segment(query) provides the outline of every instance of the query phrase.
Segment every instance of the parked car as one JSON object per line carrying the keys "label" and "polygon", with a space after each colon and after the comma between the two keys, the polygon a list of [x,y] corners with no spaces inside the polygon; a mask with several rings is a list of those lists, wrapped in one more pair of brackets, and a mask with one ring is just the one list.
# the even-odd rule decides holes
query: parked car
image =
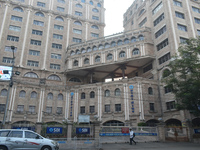
{"label": "parked car", "polygon": [[29,130],[13,129],[1,129],[0,132],[0,150],[57,150],[59,149],[59,145],[57,142],[50,139],[45,138],[38,134],[34,132]]}

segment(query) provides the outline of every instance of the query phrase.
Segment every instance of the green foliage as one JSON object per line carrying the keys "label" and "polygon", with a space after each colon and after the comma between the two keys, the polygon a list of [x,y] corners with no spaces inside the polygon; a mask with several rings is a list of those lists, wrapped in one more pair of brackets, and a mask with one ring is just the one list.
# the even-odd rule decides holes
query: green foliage
{"label": "green foliage", "polygon": [[169,64],[170,71],[170,75],[164,79],[165,83],[172,88],[172,91],[175,95],[177,102],[176,106],[178,110],[184,109],[188,110],[196,116],[200,116],[200,111],[197,106],[200,106],[200,38],[197,39],[190,39],[184,44],[180,46],[178,50],[179,54],[173,57],[173,62],[172,60]]}
{"label": "green foliage", "polygon": [[146,126],[148,125],[144,122],[140,122],[139,121],[138,126]]}

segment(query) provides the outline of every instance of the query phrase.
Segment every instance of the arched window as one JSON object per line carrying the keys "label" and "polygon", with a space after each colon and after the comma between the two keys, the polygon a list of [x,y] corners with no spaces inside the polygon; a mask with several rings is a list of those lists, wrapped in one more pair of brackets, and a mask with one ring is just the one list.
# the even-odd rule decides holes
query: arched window
{"label": "arched window", "polygon": [[76,54],[80,54],[81,53],[79,49],[77,49],[76,52]]}
{"label": "arched window", "polygon": [[85,57],[84,64],[89,64],[89,60],[90,59],[86,58]]}
{"label": "arched window", "polygon": [[71,82],[81,82],[80,79],[79,79],[75,77],[73,78],[72,78],[68,81]]}
{"label": "arched window", "polygon": [[21,92],[20,90],[19,97],[25,97],[26,95],[26,93],[23,89]]}
{"label": "arched window", "polygon": [[76,59],[73,64],[73,66],[78,66],[78,61]]}
{"label": "arched window", "polygon": [[52,93],[48,93],[47,98],[49,100],[53,100],[53,94]]}
{"label": "arched window", "polygon": [[89,46],[87,49],[87,52],[91,52],[92,50]]}
{"label": "arched window", "polygon": [[118,88],[116,89],[115,90],[115,96],[120,96],[121,94],[121,92],[119,88]]}
{"label": "arched window", "polygon": [[73,51],[72,50],[70,55],[72,56],[75,55],[75,52]]}
{"label": "arched window", "polygon": [[101,7],[101,4],[99,3],[98,2],[97,7]]}
{"label": "arched window", "polygon": [[34,90],[32,93],[31,91],[31,98],[35,98],[33,99],[37,98],[37,94]]}
{"label": "arched window", "polygon": [[119,40],[117,43],[118,46],[122,45],[122,40]]}
{"label": "arched window", "polygon": [[106,43],[105,46],[105,48],[109,48],[110,46],[110,44]]}
{"label": "arched window", "polygon": [[106,59],[108,60],[112,60],[113,59],[113,55],[109,53],[110,54],[108,54]]}
{"label": "arched window", "polygon": [[107,89],[105,92],[105,97],[109,97],[110,95],[110,91]]}
{"label": "arched window", "polygon": [[81,99],[85,99],[85,93],[83,93],[85,92],[81,93]]}
{"label": "arched window", "polygon": [[29,72],[25,74],[24,77],[34,78],[38,78],[38,75],[37,74],[32,72]]}
{"label": "arched window", "polygon": [[95,92],[93,91],[91,92],[90,93],[90,98],[95,98]]}
{"label": "arched window", "polygon": [[119,54],[119,58],[122,58],[126,56],[125,51],[121,51]]}
{"label": "arched window", "polygon": [[131,40],[132,43],[136,42],[136,37],[132,37]]}
{"label": "arched window", "polygon": [[125,39],[124,42],[124,44],[128,44],[129,43],[129,39]]}
{"label": "arched window", "polygon": [[7,96],[7,89],[2,89],[1,92],[1,96],[5,96],[3,97]]}
{"label": "arched window", "polygon": [[93,51],[96,51],[97,49],[97,47],[95,46],[93,46]]}
{"label": "arched window", "polygon": [[13,8],[14,11],[20,12],[24,12],[22,8],[18,7]]}
{"label": "arched window", "polygon": [[82,23],[79,21],[75,21],[74,24],[77,25],[82,26]]}
{"label": "arched window", "polygon": [[163,76],[162,74],[163,78],[164,78],[169,76],[170,74],[170,70],[169,69],[165,69],[163,72]]}
{"label": "arched window", "polygon": [[142,9],[139,14],[139,16],[146,10],[144,9]]}
{"label": "arched window", "polygon": [[36,12],[35,15],[37,16],[44,17],[44,14],[40,12]]}
{"label": "arched window", "polygon": [[63,100],[63,94],[59,93],[61,94],[58,94],[58,100]]}
{"label": "arched window", "polygon": [[148,93],[149,95],[153,95],[153,91],[152,87],[149,87],[148,89]]}
{"label": "arched window", "polygon": [[64,22],[64,19],[61,17],[56,17],[55,20]]}
{"label": "arched window", "polygon": [[99,12],[99,10],[95,8],[93,8],[92,11],[95,12]]}
{"label": "arched window", "polygon": [[84,7],[80,4],[76,4],[76,7],[80,8]]}
{"label": "arched window", "polygon": [[100,56],[96,56],[95,58],[95,62],[100,62]]}
{"label": "arched window", "polygon": [[82,3],[85,3],[85,0],[81,0]]}
{"label": "arched window", "polygon": [[90,5],[93,5],[93,1],[90,1]]}
{"label": "arched window", "polygon": [[99,46],[99,50],[102,50],[104,47],[101,43]]}
{"label": "arched window", "polygon": [[92,25],[91,28],[95,29],[99,29],[100,28],[96,25]]}
{"label": "arched window", "polygon": [[86,51],[83,47],[81,50],[81,53],[86,53]]}
{"label": "arched window", "polygon": [[144,36],[143,35],[139,35],[138,37],[139,41],[143,41],[144,40]]}
{"label": "arched window", "polygon": [[60,77],[56,75],[51,75],[46,79],[52,80],[61,81]]}
{"label": "arched window", "polygon": [[116,46],[116,42],[114,41],[111,42],[111,47],[115,47]]}
{"label": "arched window", "polygon": [[139,50],[140,49],[136,48],[132,51],[132,55],[138,55],[139,54]]}

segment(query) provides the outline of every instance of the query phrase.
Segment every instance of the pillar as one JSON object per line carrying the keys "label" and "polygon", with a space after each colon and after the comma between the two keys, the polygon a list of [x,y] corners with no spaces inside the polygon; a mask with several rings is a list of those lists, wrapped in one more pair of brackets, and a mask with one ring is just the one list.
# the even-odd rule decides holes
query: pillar
{"label": "pillar", "polygon": [[68,123],[67,128],[67,138],[70,140],[72,137],[72,123]]}
{"label": "pillar", "polygon": [[158,131],[158,140],[162,142],[165,142],[165,124],[164,123],[160,123],[157,127]]}
{"label": "pillar", "polygon": [[[41,134],[42,128],[42,123],[37,123],[36,126],[36,132],[39,134]],[[46,131],[45,130],[45,132],[46,132]]]}
{"label": "pillar", "polygon": [[99,138],[100,129],[100,125],[101,121],[95,121],[94,124],[94,136],[95,138]]}

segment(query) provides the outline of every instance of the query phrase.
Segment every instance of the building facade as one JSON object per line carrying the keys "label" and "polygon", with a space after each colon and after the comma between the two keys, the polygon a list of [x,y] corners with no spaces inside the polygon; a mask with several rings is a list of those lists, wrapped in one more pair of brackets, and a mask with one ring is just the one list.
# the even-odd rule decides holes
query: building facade
{"label": "building facade", "polygon": [[[158,123],[158,119],[162,118],[167,124],[180,125],[187,119],[196,119],[186,111],[179,111],[175,109],[175,98],[171,93],[170,89],[163,84],[162,80],[164,72],[168,70],[167,66],[172,56],[176,53],[180,43],[191,37],[196,37],[200,35],[200,5],[199,1],[191,0],[185,1],[171,0],[167,1],[163,0],[135,0],[132,5],[128,8],[124,15],[124,32],[104,37],[105,17],[104,0],[0,0],[0,66],[12,66],[13,56],[11,46],[15,46],[14,53],[14,71],[19,71],[20,75],[13,75],[13,85],[10,89],[6,121],[7,127],[22,126],[36,126],[41,123],[56,122],[61,123],[67,120],[74,122],[78,122],[78,115],[89,115],[91,124],[97,120],[103,125],[108,126],[136,126],[140,122],[145,122],[149,125],[152,126]],[[2,119],[4,115],[9,86],[7,81],[0,81],[0,115]]]}

